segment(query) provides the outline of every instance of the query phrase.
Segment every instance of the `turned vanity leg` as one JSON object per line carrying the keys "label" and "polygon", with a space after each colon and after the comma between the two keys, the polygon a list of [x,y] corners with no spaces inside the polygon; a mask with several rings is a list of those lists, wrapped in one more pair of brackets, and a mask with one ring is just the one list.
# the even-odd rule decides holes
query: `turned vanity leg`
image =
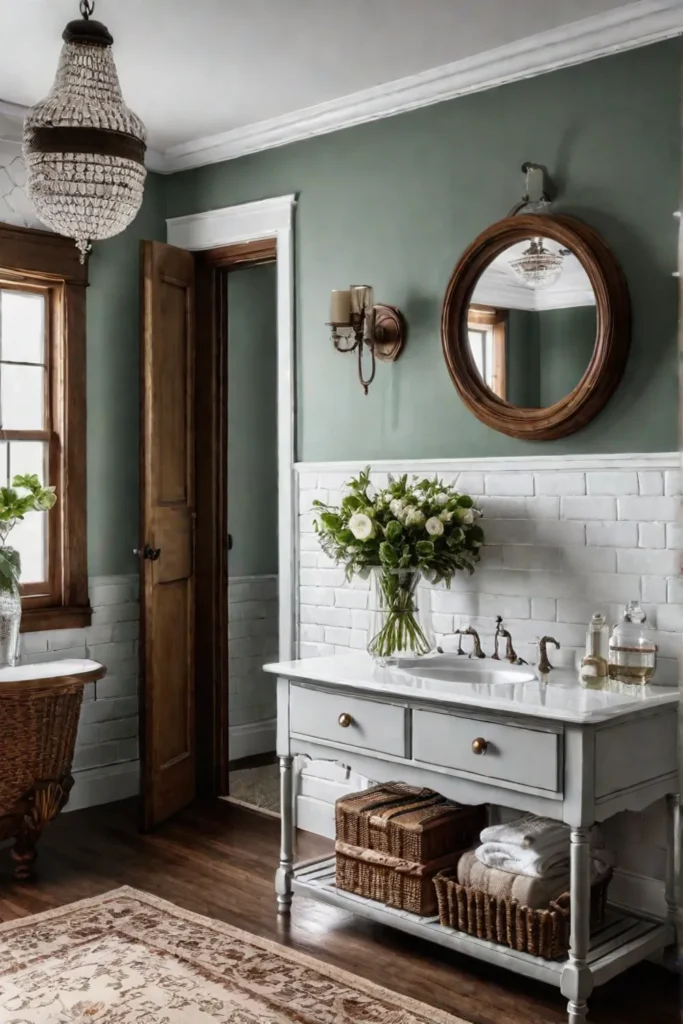
{"label": "turned vanity leg", "polygon": [[675,930],[677,946],[683,939],[680,926],[680,897],[679,893],[681,864],[681,829],[680,794],[669,794],[666,799],[667,805],[667,856],[666,885],[665,892],[669,921]]}
{"label": "turned vanity leg", "polygon": [[293,756],[280,756],[281,843],[279,867],[276,873],[275,884],[275,889],[277,896],[277,908],[279,914],[288,914],[291,908],[292,898],[292,888],[291,884],[293,864],[294,842],[293,799]]}
{"label": "turned vanity leg", "polygon": [[584,1024],[588,1011],[587,1000],[593,989],[593,977],[587,962],[590,934],[590,908],[591,888],[590,865],[590,828],[572,828],[570,852],[570,894],[571,898],[570,921],[570,942],[569,959],[561,974],[561,993],[568,998],[568,1024]]}

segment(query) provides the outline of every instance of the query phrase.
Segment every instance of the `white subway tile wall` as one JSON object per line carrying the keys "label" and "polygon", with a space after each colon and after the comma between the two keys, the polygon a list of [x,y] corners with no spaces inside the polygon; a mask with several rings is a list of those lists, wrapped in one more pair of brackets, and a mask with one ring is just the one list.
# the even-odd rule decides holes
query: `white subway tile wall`
{"label": "white subway tile wall", "polygon": [[[473,624],[490,647],[497,613],[503,616],[519,653],[532,663],[537,660],[537,639],[549,632],[563,644],[555,663],[572,666],[583,651],[585,628],[593,611],[601,608],[614,620],[626,600],[641,600],[660,647],[659,682],[677,683],[681,617],[668,606],[683,603],[683,582],[679,580],[681,527],[678,522],[681,476],[674,456],[625,456],[628,469],[577,469],[577,460],[548,460],[548,469],[509,471],[486,470],[486,459],[476,471],[457,471],[447,462],[440,468],[431,461],[423,472],[435,472],[475,496],[484,513],[483,525],[487,540],[481,564],[473,576],[459,575],[450,587],[433,590],[434,625],[440,642],[447,647],[453,630]],[[341,569],[333,565],[320,549],[313,529],[312,502],[315,497],[335,503],[355,466],[341,472],[332,465],[313,471],[304,465],[300,474],[300,654],[305,657],[365,646],[368,621],[367,605],[369,584],[361,579],[346,583]],[[411,462],[406,471],[420,473],[420,467]],[[381,483],[387,476],[381,469],[375,476]]]}
{"label": "white subway tile wall", "polygon": [[[446,649],[455,643],[452,630],[472,625],[480,632],[484,649],[491,652],[496,615],[502,615],[519,654],[532,663],[537,662],[537,641],[544,633],[555,636],[563,647],[553,654],[554,665],[574,665],[584,650],[586,626],[593,612],[601,609],[614,621],[626,600],[641,600],[660,650],[658,682],[676,685],[683,624],[683,584],[680,555],[681,529],[679,518],[681,483],[678,454],[619,456],[617,469],[612,458],[586,457],[583,470],[580,458],[523,460],[518,471],[500,470],[501,460],[468,460],[468,468],[460,471],[455,462],[392,464],[392,471],[439,476],[475,497],[484,514],[482,524],[487,540],[480,568],[471,576],[459,575],[449,588],[432,589],[433,624],[438,640]],[[367,643],[369,583],[358,579],[346,583],[321,549],[313,529],[312,498],[338,503],[346,480],[365,465],[300,467],[299,476],[300,539],[299,645],[302,658],[363,649]],[[658,804],[642,814],[623,813],[605,824],[608,839],[617,848],[619,867],[630,873],[661,881],[665,857],[664,808]],[[313,761],[302,780],[299,801],[306,821],[316,807],[315,821],[327,820],[319,807],[324,791],[309,792],[322,768]],[[387,471],[380,463],[372,479],[381,486],[386,481]]]}
{"label": "white subway tile wall", "polygon": [[90,658],[105,665],[108,671],[103,681],[86,685],[78,732],[73,768],[75,784],[68,806],[69,810],[131,796],[139,791],[138,711],[138,647],[139,613],[137,576],[92,577],[89,582],[90,599],[93,610],[92,625],[88,628],[28,633],[22,634],[20,658],[22,665],[68,658]]}
{"label": "white subway tile wall", "polygon": [[254,723],[274,719],[276,715],[276,696],[275,679],[262,671],[263,665],[278,658],[278,578],[274,576],[230,577],[228,589],[229,683],[229,709],[231,730]]}

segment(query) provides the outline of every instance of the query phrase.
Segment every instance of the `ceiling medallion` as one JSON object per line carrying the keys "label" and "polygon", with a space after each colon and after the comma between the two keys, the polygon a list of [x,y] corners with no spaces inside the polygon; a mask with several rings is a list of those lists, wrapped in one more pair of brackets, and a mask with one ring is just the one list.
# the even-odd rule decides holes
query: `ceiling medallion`
{"label": "ceiling medallion", "polygon": [[80,0],[81,19],[70,22],[63,33],[64,42],[54,83],[48,96],[29,110],[25,119],[23,148],[28,174],[28,193],[38,216],[52,230],[75,239],[83,263],[93,240],[105,239],[122,232],[135,217],[142,203],[146,173],[145,165],[146,131],[144,124],[124,103],[111,49],[113,38],[103,23],[91,19],[95,5],[94,0]]}

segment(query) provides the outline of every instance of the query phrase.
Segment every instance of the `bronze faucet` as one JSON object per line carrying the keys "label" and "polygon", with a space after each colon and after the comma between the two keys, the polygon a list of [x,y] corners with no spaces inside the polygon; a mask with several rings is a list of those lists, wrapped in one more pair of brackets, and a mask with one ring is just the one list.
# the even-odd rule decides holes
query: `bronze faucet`
{"label": "bronze faucet", "polygon": [[499,638],[506,638],[506,647],[505,658],[509,663],[518,665],[527,664],[525,660],[518,656],[513,647],[511,635],[509,631],[503,627],[503,621],[501,616],[496,616],[495,649],[491,659],[496,660],[500,660],[499,649]]}
{"label": "bronze faucet", "polygon": [[[481,659],[486,657],[482,649],[479,635],[475,629],[471,626],[464,630],[459,629],[455,630],[455,634],[460,636],[467,635],[471,635],[473,638],[473,649],[469,656],[470,658],[475,657]],[[464,654],[461,645],[461,641],[459,640],[458,654]]]}
{"label": "bronze faucet", "polygon": [[555,638],[548,636],[544,636],[539,642],[539,650],[540,656],[538,666],[539,673],[544,675],[549,673],[553,668],[548,659],[547,650],[547,644],[552,642],[559,651],[561,645]]}

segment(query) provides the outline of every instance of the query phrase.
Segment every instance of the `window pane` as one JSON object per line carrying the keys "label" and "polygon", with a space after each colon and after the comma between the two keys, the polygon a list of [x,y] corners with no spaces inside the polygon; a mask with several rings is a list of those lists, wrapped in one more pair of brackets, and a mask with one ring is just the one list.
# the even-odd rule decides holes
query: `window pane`
{"label": "window pane", "polygon": [[493,330],[489,328],[486,333],[485,350],[485,369],[486,367],[485,380],[486,384],[490,387],[493,385],[494,368]]}
{"label": "window pane", "polygon": [[0,367],[0,404],[2,428],[8,430],[40,430],[44,428],[44,385],[45,371],[42,367],[32,366],[23,366],[4,363]]}
{"label": "window pane", "polygon": [[470,329],[468,333],[469,335],[469,341],[472,357],[479,374],[484,378],[484,347],[483,343],[484,339],[481,331]]}
{"label": "window pane", "polygon": [[[48,444],[43,442],[20,442],[12,441],[9,445],[10,452],[9,457],[9,480],[12,481],[16,475],[37,475],[42,483],[46,484],[47,458]],[[0,477],[3,471],[0,465]]]}
{"label": "window pane", "polygon": [[8,290],[1,290],[0,295],[0,326],[2,359],[16,361],[38,363],[44,363],[45,313],[46,300],[43,294]]}
{"label": "window pane", "polygon": [[19,552],[21,560],[21,583],[32,583],[45,581],[47,577],[47,527],[48,513],[42,512],[31,512],[13,528],[8,537],[8,545],[15,548]]}

